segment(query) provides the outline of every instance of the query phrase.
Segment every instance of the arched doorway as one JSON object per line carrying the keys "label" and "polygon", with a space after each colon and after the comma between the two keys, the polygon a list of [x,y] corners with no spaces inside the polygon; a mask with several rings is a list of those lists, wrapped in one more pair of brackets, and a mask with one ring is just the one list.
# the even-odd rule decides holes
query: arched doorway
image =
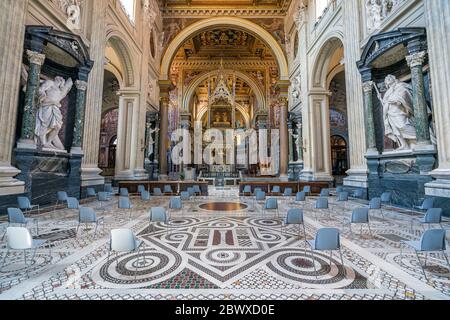
{"label": "arched doorway", "polygon": [[335,136],[331,136],[331,148],[332,170],[332,174],[337,179],[337,183],[341,182],[341,177],[345,176],[348,169],[348,146],[346,141],[343,137],[338,135],[333,135]]}

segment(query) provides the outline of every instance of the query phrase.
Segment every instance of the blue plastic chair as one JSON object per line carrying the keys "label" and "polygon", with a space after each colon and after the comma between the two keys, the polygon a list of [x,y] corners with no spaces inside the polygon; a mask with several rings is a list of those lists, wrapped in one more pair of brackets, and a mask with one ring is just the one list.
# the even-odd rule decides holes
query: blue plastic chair
{"label": "blue plastic chair", "polygon": [[162,207],[154,207],[150,209],[149,222],[152,227],[152,231],[153,233],[155,229],[153,223],[157,222],[161,222],[165,224],[166,226],[166,233],[168,230],[169,220],[166,211],[166,209]]}
{"label": "blue plastic chair", "polygon": [[104,192],[106,192],[110,195],[114,194],[113,193],[113,189],[112,184],[105,184],[104,187]]}
{"label": "blue plastic chair", "polygon": [[[12,224],[19,224],[22,228],[22,226],[25,227],[30,223],[36,222],[36,234],[39,235],[39,231],[38,220],[36,219],[30,218],[26,218],[23,213],[21,209],[17,208],[9,208],[7,209],[8,217],[8,225],[7,229]],[[6,234],[6,228],[4,235],[2,236],[2,240],[3,240]]]}
{"label": "blue plastic chair", "polygon": [[107,192],[99,192],[97,196],[98,200],[100,204],[100,208],[97,208],[105,211],[105,209],[104,204],[110,200],[110,194]]}
{"label": "blue plastic chair", "polygon": [[243,197],[250,196],[252,195],[252,191],[251,186],[248,185],[244,186],[244,188],[242,194]]}
{"label": "blue plastic chair", "polygon": [[390,192],[384,192],[381,196],[381,200],[382,204],[390,204],[392,200],[392,193]]}
{"label": "blue plastic chair", "polygon": [[101,221],[104,228],[104,218],[102,217],[98,218],[93,208],[87,207],[80,207],[79,212],[79,217],[77,231],[76,229],[77,235],[81,224],[85,224],[85,228],[87,231],[88,224],[95,224],[95,227],[94,238],[97,234],[98,225],[99,225]]}
{"label": "blue plastic chair", "polygon": [[171,197],[170,201],[169,199],[169,204],[170,214],[176,210],[183,212],[183,208],[182,201],[181,197]]}
{"label": "blue plastic chair", "polygon": [[197,196],[201,196],[202,194],[202,193],[201,189],[199,185],[194,185],[193,188],[194,191]]}
{"label": "blue plastic chair", "polygon": [[281,194],[281,190],[280,186],[274,186],[272,189],[271,193],[272,195],[277,194]]}
{"label": "blue plastic chair", "polygon": [[59,203],[67,203],[67,200],[68,196],[67,192],[63,191],[58,191],[57,194],[57,200],[54,209],[55,212]]}
{"label": "blue plastic chair", "polygon": [[171,185],[165,185],[164,188],[164,194],[173,194],[173,191]]}
{"label": "blue plastic chair", "polygon": [[119,193],[120,197],[129,197],[129,192],[127,188],[120,188],[120,189]]}
{"label": "blue plastic chair", "polygon": [[320,193],[320,197],[329,197],[330,195],[330,189],[326,188],[322,189]]}
{"label": "blue plastic chair", "polygon": [[[284,224],[285,229],[286,229],[288,225],[297,225],[298,227],[298,234],[300,238],[301,231],[300,226],[304,227],[303,228],[303,233],[305,242],[306,240],[306,231],[305,227],[303,210],[301,209],[297,209],[293,208],[295,209],[289,209],[287,213],[287,215],[285,219],[285,226]],[[306,254],[306,246],[305,248],[305,256]],[[282,232],[283,234],[283,229]]]}
{"label": "blue plastic chair", "polygon": [[[320,212],[324,211],[322,210],[327,210],[329,209],[329,205],[328,198],[324,197],[321,197],[316,200],[314,213],[315,218],[317,221],[317,210]],[[329,212],[330,216],[331,218],[331,214]]]}
{"label": "blue plastic chair", "polygon": [[187,190],[187,191],[191,197],[194,197],[195,195],[195,191],[193,187],[189,187]]}
{"label": "blue plastic chair", "polygon": [[97,195],[97,194],[94,188],[88,187],[86,190],[86,192],[87,198],[94,197],[98,196]]}
{"label": "blue plastic chair", "polygon": [[265,203],[264,207],[263,208],[263,214],[265,214],[267,210],[275,210],[276,212],[277,217],[279,216],[278,205],[278,200],[275,198],[268,198]]}
{"label": "blue plastic chair", "polygon": [[258,188],[260,187],[256,188],[255,188],[253,192],[253,195],[256,196],[258,192],[262,192],[263,191],[262,188]]}
{"label": "blue plastic chair", "polygon": [[450,270],[450,266],[448,258],[445,253],[447,245],[446,236],[446,231],[441,229],[431,229],[433,230],[428,230],[424,233],[419,241],[401,241],[405,244],[413,248],[416,254],[416,256],[422,269],[424,276],[428,280],[424,267],[421,262],[418,252],[425,253],[425,268],[427,263],[427,253],[432,252],[439,252],[443,254],[448,266]]}
{"label": "blue plastic chair", "polygon": [[350,231],[352,234],[353,232],[351,225],[352,227],[352,224],[359,224],[361,227],[360,234],[362,234],[362,228],[364,224],[368,224],[369,233],[372,234],[372,232],[370,226],[369,212],[369,208],[358,208],[353,210],[351,218],[348,225],[349,225]]}
{"label": "blue plastic chair", "polygon": [[296,194],[295,203],[298,204],[300,203],[304,205],[306,202],[306,193],[302,191],[303,192],[299,192]]}
{"label": "blue plastic chair", "polygon": [[265,192],[260,190],[259,192],[258,190],[255,196],[255,200],[254,205],[255,208],[257,202],[264,201],[266,200],[266,194]]}
{"label": "blue plastic chair", "polygon": [[68,209],[74,210],[78,210],[80,207],[78,199],[77,199],[73,197],[69,197],[68,199],[67,197],[67,203]]}
{"label": "blue plastic chair", "polygon": [[[429,225],[429,229],[433,224],[439,224],[442,229],[445,230],[443,226],[442,225],[442,219],[443,209],[439,208],[432,208],[428,209],[424,217],[423,217],[417,220],[421,225],[424,230],[425,230],[425,225]],[[413,230],[413,224],[415,220],[416,219],[412,219],[411,222],[411,230]]]}
{"label": "blue plastic chair", "polygon": [[139,185],[137,190],[138,192],[138,193],[142,194],[142,192],[146,191],[146,189],[144,185]]}
{"label": "blue plastic chair", "polygon": [[293,191],[292,188],[285,188],[283,195],[285,197],[291,197],[293,195]]}
{"label": "blue plastic chair", "polygon": [[361,189],[357,189],[353,191],[352,196],[354,198],[360,199],[363,198],[364,194],[363,190]]}
{"label": "blue plastic chair", "polygon": [[137,254],[137,260],[134,264],[135,268],[135,275],[134,279],[136,280],[138,272],[138,265],[144,265],[148,262],[145,258],[145,255],[141,254],[141,248],[144,243],[136,238],[131,229],[114,229],[116,230],[111,230],[110,234],[109,251],[107,259],[107,264],[109,264],[110,256],[112,252],[116,252],[116,260],[118,266],[118,253],[133,253]]}
{"label": "blue plastic chair", "polygon": [[163,196],[163,194],[160,188],[153,188],[153,195],[156,196]]}
{"label": "blue plastic chair", "polygon": [[342,192],[344,192],[344,187],[342,186],[338,186],[336,189],[336,193],[338,194]]}
{"label": "blue plastic chair", "polygon": [[125,197],[123,196],[119,198],[118,204],[118,208],[121,209],[129,210],[130,211],[130,215],[129,217],[131,220],[132,214],[132,208],[133,208],[129,197]]}
{"label": "blue plastic chair", "polygon": [[27,197],[23,197],[19,196],[18,198],[17,196],[18,206],[20,209],[25,211],[25,213],[29,212],[37,208],[38,212],[39,215],[40,213],[40,206],[38,205],[32,205],[30,201]]}
{"label": "blue plastic chair", "polygon": [[141,200],[144,201],[150,201],[151,199],[150,193],[146,190],[145,189],[142,193],[141,191]]}
{"label": "blue plastic chair", "polygon": [[303,191],[307,196],[311,195],[312,191],[311,186],[307,185],[308,186],[304,186]]}
{"label": "blue plastic chair", "polygon": [[191,199],[191,197],[189,193],[190,192],[184,191],[180,193],[181,200],[184,201],[190,201]]}
{"label": "blue plastic chair", "polygon": [[424,200],[420,206],[415,206],[416,209],[423,211],[427,211],[429,209],[434,208],[434,206],[435,198],[431,197],[425,199]]}
{"label": "blue plastic chair", "polygon": [[330,251],[330,267],[332,263],[332,251],[339,251],[340,255],[341,263],[345,276],[347,275],[343,260],[343,257],[341,249],[340,238],[340,233],[338,229],[334,228],[324,228],[318,230],[315,239],[311,240],[307,240],[307,242],[311,248],[311,257],[313,262],[315,273],[317,279],[317,274],[316,265],[314,262],[313,251]]}
{"label": "blue plastic chair", "polygon": [[369,207],[368,207],[370,211],[375,210],[379,210],[379,213],[380,211],[382,217],[384,218],[384,216],[382,206],[381,198],[373,198],[369,203]]}

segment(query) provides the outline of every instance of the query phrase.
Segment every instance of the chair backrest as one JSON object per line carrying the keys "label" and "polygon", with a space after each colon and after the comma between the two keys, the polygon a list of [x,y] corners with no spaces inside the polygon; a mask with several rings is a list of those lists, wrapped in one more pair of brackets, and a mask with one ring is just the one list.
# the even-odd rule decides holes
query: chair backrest
{"label": "chair backrest", "polygon": [[167,220],[167,216],[165,208],[161,207],[155,207],[150,209],[150,221],[155,222],[166,222]]}
{"label": "chair backrest", "polygon": [[304,185],[303,192],[305,192],[306,194],[310,194],[312,190],[311,187],[312,186],[307,186],[309,185],[305,186]]}
{"label": "chair backrest", "polygon": [[429,209],[428,209],[424,219],[425,221],[425,223],[434,223],[438,224],[442,222],[442,215],[443,209],[439,208],[431,208]]}
{"label": "chair backrest", "polygon": [[68,199],[67,197],[67,205],[68,209],[79,209],[79,203],[78,199],[77,199],[73,197],[69,197]]}
{"label": "chair backrest", "polygon": [[336,250],[340,248],[340,234],[338,229],[334,228],[324,228],[318,230],[316,235],[315,242],[315,248],[318,250]]}
{"label": "chair backrest", "polygon": [[94,188],[90,188],[90,187],[86,189],[87,196],[90,197],[94,197],[96,196],[96,192]]}
{"label": "chair backrest", "polygon": [[127,197],[129,196],[129,192],[127,188],[120,188],[120,196],[123,197]]}
{"label": "chair backrest", "polygon": [[79,210],[79,222],[82,223],[92,223],[97,222],[97,217],[95,212],[94,209],[93,209],[89,207],[80,207]]}
{"label": "chair backrest", "polygon": [[8,222],[11,223],[26,224],[26,220],[23,213],[21,209],[17,208],[9,208],[7,209],[8,217]]}
{"label": "chair backrest", "polygon": [[17,197],[18,205],[20,209],[31,209],[31,205],[30,200],[26,197]]}
{"label": "chair backrest", "polygon": [[359,189],[355,189],[357,190],[354,190],[353,195],[353,197],[358,198],[362,198],[364,194],[363,191],[364,190]]}
{"label": "chair backrest", "polygon": [[104,191],[110,193],[114,192],[113,191],[112,184],[105,184],[104,187]]}
{"label": "chair backrest", "polygon": [[285,188],[283,195],[284,196],[288,196],[288,197],[292,196],[293,192],[292,188]]}
{"label": "chair backrest", "polygon": [[118,207],[121,209],[131,209],[132,207],[130,200],[128,197],[121,197],[119,198]]}
{"label": "chair backrest", "polygon": [[57,200],[60,201],[67,201],[68,196],[67,193],[68,192],[62,191],[58,191],[57,194]]}
{"label": "chair backrest", "polygon": [[136,241],[135,237],[133,233],[130,229],[114,229],[116,230],[111,230],[110,239],[110,249],[119,252],[130,252],[135,250],[136,248]]}
{"label": "chair backrest", "polygon": [[146,190],[144,185],[139,185],[137,191],[138,189],[138,193],[141,193]]}
{"label": "chair backrest", "polygon": [[344,188],[342,186],[338,186],[336,189],[336,193],[340,193],[344,191]]}
{"label": "chair backrest", "polygon": [[427,230],[422,236],[420,241],[421,245],[421,250],[424,251],[445,251],[446,249],[446,231],[441,229],[433,229],[431,230]]}
{"label": "chair backrest", "polygon": [[190,196],[194,196],[195,194],[194,188],[193,187],[189,187],[187,190],[187,192],[188,192]]}
{"label": "chair backrest", "polygon": [[272,190],[272,193],[281,193],[281,189],[280,186],[274,186]]}
{"label": "chair backrest", "polygon": [[33,245],[33,240],[31,235],[28,229],[21,227],[8,227],[7,230],[7,248],[14,250],[22,250],[31,249]]}
{"label": "chair backrest", "polygon": [[320,197],[326,197],[330,196],[330,189],[326,188],[322,189],[320,193]]}
{"label": "chair backrest", "polygon": [[193,188],[195,193],[202,193],[199,185],[194,185]]}
{"label": "chair backrest", "polygon": [[145,191],[141,192],[141,200],[145,201],[149,201],[151,197],[150,198],[150,194],[147,190],[143,190]]}
{"label": "chair backrest", "polygon": [[257,201],[261,201],[266,199],[266,193],[263,191],[258,191],[256,195],[256,199]]}
{"label": "chair backrest", "polygon": [[369,209],[375,209],[373,210],[381,209],[381,198],[374,198],[370,201],[369,205]]}
{"label": "chair backrest", "polygon": [[389,203],[391,202],[392,194],[391,192],[385,192],[381,195],[381,199],[382,203]]}
{"label": "chair backrest", "polygon": [[263,208],[268,209],[278,209],[278,203],[277,199],[273,198],[270,198],[266,200],[265,207]]}
{"label": "chair backrest", "polygon": [[169,208],[172,209],[182,209],[182,204],[181,197],[172,197],[169,202]]}
{"label": "chair backrest", "polygon": [[341,202],[345,202],[349,200],[349,194],[350,193],[346,192],[343,191],[338,194],[338,201]]}
{"label": "chair backrest", "polygon": [[357,208],[353,210],[352,215],[351,222],[354,223],[369,223],[369,209],[367,208]]}
{"label": "chair backrest", "polygon": [[246,185],[243,190],[243,193],[251,193],[251,186],[247,185]]}
{"label": "chair backrest", "polygon": [[302,202],[306,201],[306,193],[304,192],[298,192],[296,195],[296,200],[294,200],[298,202]]}
{"label": "chair backrest", "polygon": [[171,185],[165,185],[164,188],[164,193],[173,193],[173,191]]}
{"label": "chair backrest", "polygon": [[263,191],[262,188],[258,188],[260,187],[256,188],[255,187],[254,192],[255,197],[258,193],[258,192],[262,192]]}
{"label": "chair backrest", "polygon": [[328,198],[323,197],[316,199],[315,208],[318,209],[329,209]]}
{"label": "chair backrest", "polygon": [[98,200],[101,201],[108,201],[108,194],[109,196],[108,192],[99,192],[98,195]]}
{"label": "chair backrest", "polygon": [[180,193],[181,200],[188,201],[190,200],[190,196],[189,192],[185,191],[184,191]]}
{"label": "chair backrest", "polygon": [[434,206],[435,198],[431,197],[424,199],[423,204],[422,202],[421,209],[423,210],[427,210],[433,208],[434,208]]}
{"label": "chair backrest", "polygon": [[299,209],[289,209],[287,213],[286,220],[286,224],[302,224],[304,220],[303,219],[303,210]]}
{"label": "chair backrest", "polygon": [[160,188],[153,188],[153,194],[156,195],[162,195],[162,192]]}

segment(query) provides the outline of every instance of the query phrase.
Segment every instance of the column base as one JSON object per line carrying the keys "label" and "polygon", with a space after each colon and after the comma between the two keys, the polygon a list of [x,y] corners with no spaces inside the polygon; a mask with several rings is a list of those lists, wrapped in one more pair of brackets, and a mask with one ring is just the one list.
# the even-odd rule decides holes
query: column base
{"label": "column base", "polygon": [[439,179],[425,184],[425,195],[429,197],[434,197],[435,201],[435,207],[442,208],[443,210],[443,214],[450,217],[450,175],[447,179]]}
{"label": "column base", "polygon": [[20,139],[17,144],[17,149],[33,150],[37,150],[37,146],[35,142],[35,141],[32,140]]}
{"label": "column base", "polygon": [[134,172],[135,179],[140,180],[147,180],[149,179],[149,175],[145,169],[143,168],[137,168],[139,169],[135,169]]}
{"label": "column base", "polygon": [[82,147],[72,147],[70,153],[76,155],[84,155],[84,153],[82,149],[80,148]]}
{"label": "column base", "polygon": [[21,171],[11,166],[0,166],[0,196],[23,194],[25,191],[25,182],[13,178],[22,172]]}
{"label": "column base", "polygon": [[97,167],[82,167],[81,172],[81,186],[84,187],[88,187],[100,185],[104,185],[105,183],[105,178],[99,174],[103,171]]}
{"label": "column base", "polygon": [[344,186],[359,188],[363,188],[367,189],[368,187],[368,170],[366,169],[351,169],[346,172],[348,176],[348,177],[344,178]]}
{"label": "column base", "polygon": [[315,173],[311,170],[303,170],[300,175],[300,181],[311,182],[327,182],[331,183],[334,182],[334,177],[330,176],[329,174],[323,173]]}

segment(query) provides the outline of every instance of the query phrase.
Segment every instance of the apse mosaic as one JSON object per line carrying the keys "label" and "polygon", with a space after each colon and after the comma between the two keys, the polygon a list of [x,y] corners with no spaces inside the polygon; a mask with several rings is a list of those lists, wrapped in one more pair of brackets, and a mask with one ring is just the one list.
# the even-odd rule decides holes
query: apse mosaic
{"label": "apse mosaic", "polygon": [[[23,252],[12,254],[0,271],[0,299],[237,299],[450,299],[450,271],[441,255],[430,255],[426,269],[428,279],[425,279],[414,253],[403,246],[401,241],[416,240],[421,236],[421,226],[411,226],[409,218],[421,215],[398,209],[386,209],[383,215],[373,212],[371,229],[342,227],[352,209],[366,203],[353,201],[343,206],[331,200],[331,212],[320,212],[313,209],[315,198],[310,198],[304,206],[306,221],[305,229],[294,226],[282,227],[282,219],[288,208],[292,207],[291,200],[280,201],[280,219],[273,213],[262,214],[262,205],[249,198],[239,198],[236,189],[216,190],[211,197],[204,197],[185,203],[184,210],[171,212],[169,223],[148,223],[148,208],[154,206],[167,206],[168,199],[160,197],[145,203],[132,197],[134,208],[132,214],[117,209],[117,198],[103,207],[95,201],[83,204],[92,207],[106,220],[96,235],[92,226],[82,226],[77,234],[76,211],[60,210],[39,217],[41,231],[38,239],[48,240],[48,246],[37,252],[35,258],[29,253],[25,267]],[[304,241],[313,239],[317,229],[326,226],[339,227],[342,233],[342,262],[338,252],[312,252]],[[113,228],[130,228],[143,243],[139,252],[113,254],[108,258],[108,233]],[[2,240],[0,250],[2,257],[5,252],[5,244]],[[4,232],[6,224],[0,224],[0,232]],[[443,226],[449,228],[448,221]]]}

